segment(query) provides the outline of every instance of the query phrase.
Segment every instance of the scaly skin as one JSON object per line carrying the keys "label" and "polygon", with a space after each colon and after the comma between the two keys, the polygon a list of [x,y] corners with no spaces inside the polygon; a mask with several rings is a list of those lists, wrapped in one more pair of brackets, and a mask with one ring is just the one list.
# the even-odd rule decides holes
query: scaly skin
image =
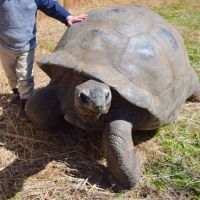
{"label": "scaly skin", "polygon": [[43,130],[52,130],[57,129],[61,127],[63,122],[64,122],[62,113],[61,112],[59,105],[59,100],[57,94],[57,90],[55,85],[50,85],[38,91],[30,98],[26,104],[26,112],[28,117],[35,126]]}
{"label": "scaly skin", "polygon": [[[95,122],[86,120],[81,118],[82,110],[79,114],[79,109],[82,103],[76,104],[74,98],[74,92],[75,94],[75,98],[80,98],[80,94],[76,96],[75,90],[78,82],[78,86],[83,84],[86,80],[74,79],[70,79],[68,75],[65,79],[50,85],[35,93],[35,95],[28,101],[26,109],[28,116],[37,127],[48,130],[60,127],[62,124],[64,119],[68,122],[86,130],[93,130],[98,129],[103,131],[102,143],[109,170],[122,188],[128,189],[136,185],[140,176],[140,164],[136,157],[132,135],[132,130],[145,128],[146,130],[154,124],[156,129],[156,118],[154,121],[152,115],[146,110],[138,107],[128,102],[112,89],[112,101],[111,106],[107,114],[102,115]],[[88,104],[89,106],[86,110],[91,108],[95,109],[96,96],[99,104],[99,99],[105,100],[102,96],[94,95],[92,92],[93,97],[92,101],[95,105]],[[96,88],[98,82],[91,81],[90,84],[84,84],[84,91],[89,88],[91,92],[93,84]],[[103,95],[106,87],[100,83],[99,90],[102,86],[103,91],[98,90]],[[110,106],[110,102],[106,101]],[[91,114],[94,110],[88,114]],[[82,89],[80,89],[81,93]]]}
{"label": "scaly skin", "polygon": [[131,123],[123,120],[115,120],[110,122],[104,130],[102,144],[103,142],[103,149],[108,163],[108,167],[109,171],[113,174],[114,178],[118,181],[123,188],[128,189],[131,187],[136,185],[139,180],[140,176],[140,166],[139,162],[136,157],[135,153],[134,146],[132,139],[132,127],[133,127]]}

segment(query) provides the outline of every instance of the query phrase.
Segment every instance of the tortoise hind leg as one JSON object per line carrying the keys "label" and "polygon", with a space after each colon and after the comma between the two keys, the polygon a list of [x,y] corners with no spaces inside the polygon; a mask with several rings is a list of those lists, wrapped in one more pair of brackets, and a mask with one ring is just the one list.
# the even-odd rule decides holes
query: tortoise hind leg
{"label": "tortoise hind leg", "polygon": [[190,93],[191,91],[190,95],[187,100],[193,102],[200,102],[200,86],[199,79],[197,74],[193,68],[191,68],[192,72],[191,70],[190,77]]}
{"label": "tortoise hind leg", "polygon": [[36,92],[35,93],[28,101],[26,105],[26,112],[28,117],[33,124],[37,127],[44,130],[51,130],[59,128],[62,124],[64,120],[61,112],[59,106],[59,100],[56,93],[57,91],[55,86],[54,85],[50,85]]}
{"label": "tortoise hind leg", "polygon": [[135,154],[134,145],[132,139],[132,125],[131,123],[124,120],[115,120],[111,122],[110,122],[104,132],[103,137],[102,146],[103,144],[103,150],[105,154],[108,165],[109,170],[113,176],[120,184],[124,189],[128,189],[133,186],[135,186],[138,181],[139,181],[140,173],[140,164],[137,159]]}
{"label": "tortoise hind leg", "polygon": [[200,83],[198,82],[195,87],[193,94],[188,98],[188,101],[195,102],[200,102]]}

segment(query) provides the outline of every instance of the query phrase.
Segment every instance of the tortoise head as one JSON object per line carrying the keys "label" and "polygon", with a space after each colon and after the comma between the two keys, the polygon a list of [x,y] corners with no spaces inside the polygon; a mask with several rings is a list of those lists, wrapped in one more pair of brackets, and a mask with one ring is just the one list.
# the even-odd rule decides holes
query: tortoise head
{"label": "tortoise head", "polygon": [[110,107],[112,98],[111,91],[109,86],[103,83],[92,80],[89,80],[77,86],[76,85],[75,94],[75,106],[81,118],[87,117],[89,116],[95,120],[95,117],[97,120],[99,116],[107,113]]}

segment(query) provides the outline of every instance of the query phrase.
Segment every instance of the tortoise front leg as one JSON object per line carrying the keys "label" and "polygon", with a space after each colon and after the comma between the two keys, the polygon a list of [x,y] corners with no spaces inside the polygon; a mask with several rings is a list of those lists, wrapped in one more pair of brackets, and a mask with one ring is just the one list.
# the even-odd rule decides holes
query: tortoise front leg
{"label": "tortoise front leg", "polygon": [[122,120],[116,120],[109,123],[109,124],[104,131],[103,135],[103,139],[102,143],[104,152],[107,160],[109,170],[114,177],[123,187],[127,189],[131,187],[137,185],[135,184],[139,181],[140,173],[140,165],[137,159],[136,158],[133,141],[132,140],[132,124],[129,122]]}
{"label": "tortoise front leg", "polygon": [[44,130],[52,130],[56,129],[60,127],[64,121],[62,113],[61,114],[59,99],[58,99],[56,86],[52,85],[48,85],[50,86],[45,87],[34,93],[34,94],[28,101],[26,105],[26,109],[27,115],[31,122],[37,127]]}

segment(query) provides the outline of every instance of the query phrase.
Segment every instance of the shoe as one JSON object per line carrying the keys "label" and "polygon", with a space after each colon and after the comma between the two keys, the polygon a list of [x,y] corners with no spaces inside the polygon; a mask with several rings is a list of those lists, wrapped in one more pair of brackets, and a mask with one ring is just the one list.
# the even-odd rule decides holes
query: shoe
{"label": "shoe", "polygon": [[27,100],[28,99],[21,99],[20,103],[19,114],[18,112],[18,117],[21,122],[26,123],[30,121],[27,116],[26,112],[25,111],[25,107]]}
{"label": "shoe", "polygon": [[17,88],[12,89],[13,92],[10,97],[9,102],[14,104],[18,104],[20,101],[20,96]]}

